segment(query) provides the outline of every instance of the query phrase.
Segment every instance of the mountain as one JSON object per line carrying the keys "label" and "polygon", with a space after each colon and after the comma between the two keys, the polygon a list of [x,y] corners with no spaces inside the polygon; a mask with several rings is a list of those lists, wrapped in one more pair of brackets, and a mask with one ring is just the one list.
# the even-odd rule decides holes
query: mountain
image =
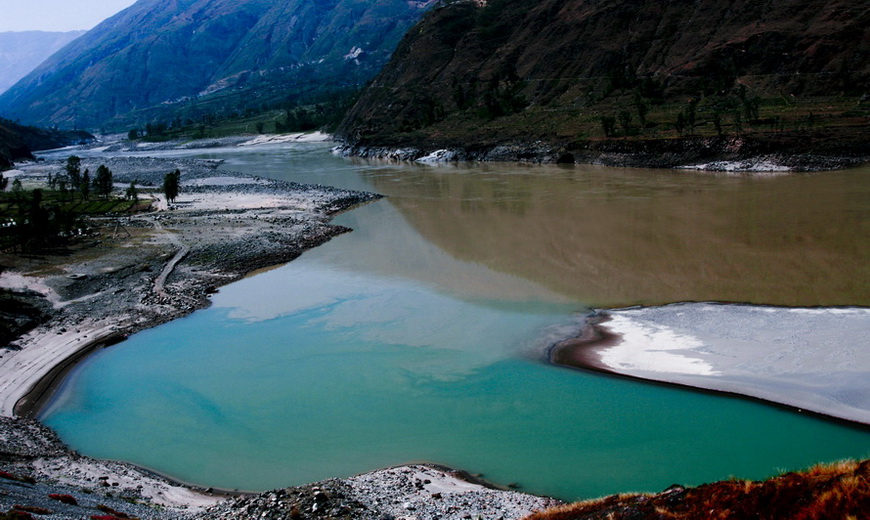
{"label": "mountain", "polygon": [[[210,111],[241,110],[291,98],[304,92],[337,90],[364,83],[380,70],[408,27],[414,24],[431,2],[398,0],[193,0],[142,0],[107,20],[52,57],[0,97],[0,115],[46,126],[122,128],[160,118],[202,115],[204,105]],[[219,99],[209,105],[207,99]]]}
{"label": "mountain", "polygon": [[85,33],[85,31],[59,32],[25,31],[23,32],[6,32],[0,33],[0,93],[4,92],[40,64],[46,59],[72,41]]}
{"label": "mountain", "polygon": [[780,0],[775,2],[736,0],[461,0],[436,6],[403,39],[387,66],[370,84],[338,130],[353,146],[418,146],[422,152],[442,148],[477,150],[484,155],[500,144],[542,148],[550,160],[569,160],[598,146],[617,154],[643,147],[667,146],[652,151],[660,155],[681,150],[686,142],[701,137],[726,142],[728,137],[766,134],[771,139],[798,139],[799,132],[847,134],[867,151],[870,89],[870,3],[859,0]]}
{"label": "mountain", "polygon": [[71,131],[51,130],[25,126],[0,118],[0,171],[11,168],[14,160],[33,159],[32,151],[50,149],[90,141],[95,136],[83,131]]}

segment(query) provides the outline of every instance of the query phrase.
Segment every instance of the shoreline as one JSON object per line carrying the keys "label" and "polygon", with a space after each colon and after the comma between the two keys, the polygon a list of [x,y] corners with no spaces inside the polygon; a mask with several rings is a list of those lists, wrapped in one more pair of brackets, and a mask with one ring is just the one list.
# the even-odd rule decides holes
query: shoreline
{"label": "shoreline", "polygon": [[[214,172],[218,163],[192,160],[104,158],[116,175],[116,181],[125,182],[127,176],[149,177],[139,166],[146,162],[156,174],[179,164],[183,169],[182,194],[173,210],[130,215],[109,224],[104,232],[60,256],[42,255],[28,260],[4,254],[4,264],[14,266],[0,278],[0,285],[9,290],[34,290],[54,305],[51,319],[15,340],[13,349],[0,350],[0,415],[35,418],[49,401],[67,373],[89,355],[136,332],[182,317],[210,305],[209,293],[254,271],[283,264],[349,229],[329,224],[334,215],[381,197],[373,194],[275,181],[232,172]],[[38,180],[61,165],[43,163],[24,168],[27,176]],[[127,237],[115,237],[119,225],[127,232]],[[114,224],[115,230],[109,239],[107,230]],[[184,252],[184,260],[179,262],[178,254]]]}
{"label": "shoreline", "polygon": [[[793,346],[774,343],[767,351],[747,352],[762,343],[749,342],[735,347],[733,338],[716,336],[708,331],[700,334],[697,329],[680,328],[667,320],[674,316],[694,313],[701,314],[712,309],[722,311],[717,318],[730,312],[763,312],[778,316],[788,313],[847,313],[855,310],[858,319],[857,334],[870,318],[870,307],[797,308],[711,302],[697,303],[685,302],[653,307],[634,307],[623,309],[598,310],[589,319],[577,337],[566,339],[551,346],[546,357],[552,365],[571,369],[588,370],[614,377],[625,378],[700,392],[746,399],[862,429],[870,429],[870,407],[867,402],[841,403],[838,394],[866,376],[867,364],[854,363],[856,376],[835,376],[831,367],[812,362],[814,352],[794,352]],[[631,328],[636,326],[661,327],[650,334],[661,338],[647,338],[648,343],[641,347]],[[794,373],[775,367],[796,366],[795,357],[809,356],[808,366],[799,366]],[[818,380],[845,379],[844,386],[830,388],[817,385]],[[640,324],[613,323],[614,317],[622,319],[626,313]],[[732,347],[728,354],[731,359],[723,359],[718,349]],[[692,332],[705,340],[691,345],[685,344],[693,339]],[[751,365],[756,373],[747,375],[746,365]],[[765,365],[765,359],[775,359],[776,363]],[[643,360],[621,362],[628,357]],[[848,345],[842,345],[840,349],[849,350]],[[646,318],[645,314],[653,314],[653,318]],[[825,404],[837,404],[828,409]]]}
{"label": "shoreline", "polygon": [[[424,518],[442,518],[452,520],[474,517],[489,520],[518,518],[565,503],[560,500],[502,488],[462,471],[433,463],[409,463],[376,470],[344,478],[336,478],[260,492],[244,492],[192,486],[154,471],[128,463],[93,459],[78,454],[65,447],[52,430],[33,420],[0,417],[0,455],[5,460],[0,475],[0,512],[23,505],[52,511],[56,518],[86,518],[106,509],[124,512],[119,518],[137,517],[155,520],[263,518],[281,513],[281,517],[330,518],[352,518],[356,520],[379,520],[387,516],[394,518],[409,514],[424,514]],[[72,499],[62,505],[51,499],[60,494]]]}
{"label": "shoreline", "polygon": [[[114,316],[120,322],[111,324],[113,317],[108,318],[111,329],[101,333],[102,328],[95,322],[82,326],[80,321],[75,324],[75,331],[64,337],[65,345],[77,344],[75,350],[66,352],[67,356],[38,378],[25,394],[14,402],[13,415],[32,418],[38,416],[43,407],[50,402],[66,375],[82,361],[100,349],[123,340],[129,334],[155,326],[187,315],[210,304],[206,295],[219,287],[256,272],[261,269],[268,269],[285,262],[270,262],[283,256],[270,250],[251,251],[244,262],[235,261],[230,264],[220,264],[224,270],[211,272],[204,278],[190,285],[192,271],[180,272],[191,258],[186,257],[180,267],[174,265],[167,271],[157,271],[161,274],[166,273],[166,293],[154,294],[156,285],[151,275],[151,294],[143,299],[152,311],[159,308],[160,312],[146,317],[142,314],[122,315]],[[584,328],[580,337],[569,341],[579,341],[566,346],[561,353],[566,356],[569,349],[573,349],[580,360],[576,363],[588,365],[582,367],[622,377],[643,378],[621,373],[602,363],[599,351],[616,346],[622,337],[606,328],[606,320],[602,320]],[[196,212],[218,212],[238,217],[238,211],[249,212],[250,220],[261,220],[272,217],[273,210],[285,211],[289,206],[270,206],[271,202],[259,205],[241,204],[242,209],[223,207],[227,194],[236,188],[223,190],[207,183],[199,192],[191,185],[192,191],[183,194],[194,193],[193,198],[207,199],[212,196],[220,201],[211,201],[212,208],[206,210],[195,202],[186,210]],[[182,215],[185,210],[177,209],[173,211],[131,217],[132,220],[151,221],[151,239],[164,234],[166,239],[185,234],[167,235],[176,232],[176,226],[186,218],[196,219],[200,217],[186,217]],[[128,464],[103,461],[110,464],[122,464],[135,467],[140,473],[152,475],[200,494],[204,491],[207,495],[240,496],[240,503],[249,504],[256,499],[256,494],[240,491],[206,489],[171,478],[149,469]],[[347,211],[359,203],[354,203],[339,209],[312,212],[321,214],[316,218],[319,224],[331,230],[316,238],[303,240],[301,250],[306,250],[348,230],[328,226],[326,217],[342,211]],[[689,384],[651,379],[647,381],[721,395],[731,395],[760,401],[789,409],[800,409],[794,406],[725,390],[707,389]],[[164,239],[155,265],[170,265],[181,249],[179,243]],[[44,340],[50,343],[59,330],[68,327],[69,323],[61,320],[49,322],[41,334]],[[72,307],[102,298],[98,292],[72,298],[60,297],[59,302]],[[197,263],[212,252],[206,244],[193,248],[193,261]],[[868,423],[855,422],[817,412],[809,411],[814,415],[845,422],[853,426],[868,427]],[[401,470],[411,466],[399,466],[378,471]],[[222,178],[237,175],[230,172],[220,172]],[[188,223],[190,229],[202,229],[200,225]],[[256,257],[262,265],[251,263],[252,257]],[[161,223],[163,217],[170,218],[171,223]],[[441,469],[438,465],[423,465],[430,468]],[[318,484],[312,484],[304,487],[314,489]],[[357,477],[378,473],[374,471]],[[320,206],[333,208],[329,203]],[[245,272],[242,267],[253,267]],[[189,237],[181,242],[184,246]],[[157,315],[158,321],[152,320]],[[296,256],[301,253],[293,251]]]}
{"label": "shoreline", "polygon": [[763,136],[688,137],[676,139],[647,139],[639,140],[605,139],[574,143],[538,140],[533,142],[511,141],[506,142],[474,141],[470,144],[448,141],[430,140],[405,142],[401,137],[388,138],[378,142],[357,142],[337,135],[334,153],[344,156],[400,162],[440,163],[463,162],[507,162],[561,164],[585,164],[624,168],[676,169],[713,172],[778,174],[804,172],[829,171],[859,167],[870,162],[866,148],[852,155],[843,152],[843,146],[830,150],[823,147],[808,150],[800,145],[806,136],[786,136],[780,145],[768,143]]}
{"label": "shoreline", "polygon": [[85,343],[78,349],[54,366],[33,385],[30,390],[17,400],[13,409],[13,416],[37,420],[39,416],[52,401],[69,373],[93,354],[98,351],[124,341],[129,333],[121,331],[112,331],[103,336],[99,336]]}

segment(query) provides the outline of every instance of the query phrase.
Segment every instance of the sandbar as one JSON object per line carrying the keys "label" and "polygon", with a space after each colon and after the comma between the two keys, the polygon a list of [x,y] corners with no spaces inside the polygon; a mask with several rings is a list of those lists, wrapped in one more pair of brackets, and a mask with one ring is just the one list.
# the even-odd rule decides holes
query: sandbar
{"label": "sandbar", "polygon": [[835,307],[801,308],[713,303],[707,302],[596,311],[578,337],[557,343],[550,351],[550,360],[556,364],[605,372],[641,379],[745,396],[863,425],[870,425],[870,332],[870,307]]}

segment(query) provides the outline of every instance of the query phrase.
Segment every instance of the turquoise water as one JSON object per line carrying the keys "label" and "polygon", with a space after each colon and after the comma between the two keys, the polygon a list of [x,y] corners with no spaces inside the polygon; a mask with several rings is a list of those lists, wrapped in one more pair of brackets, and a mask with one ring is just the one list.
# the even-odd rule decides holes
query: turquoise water
{"label": "turquoise water", "polygon": [[[870,432],[748,401],[547,366],[541,353],[554,340],[575,331],[588,306],[568,291],[560,291],[516,270],[468,258],[427,238],[409,211],[433,198],[432,189],[402,190],[391,197],[338,217],[337,222],[355,229],[287,265],[223,288],[209,309],[138,335],[94,356],[74,372],[44,419],[73,447],[91,456],[131,461],[198,485],[255,490],[298,484],[410,462],[429,461],[465,469],[501,483],[518,482],[525,490],[570,499],[626,491],[658,491],[674,483],[693,484],[730,477],[757,478],[838,458],[870,456]],[[295,180],[369,189],[373,180],[394,182],[397,167],[353,162],[329,156],[322,145],[266,154],[228,155],[229,167]],[[458,169],[449,175],[476,175],[475,171]]]}

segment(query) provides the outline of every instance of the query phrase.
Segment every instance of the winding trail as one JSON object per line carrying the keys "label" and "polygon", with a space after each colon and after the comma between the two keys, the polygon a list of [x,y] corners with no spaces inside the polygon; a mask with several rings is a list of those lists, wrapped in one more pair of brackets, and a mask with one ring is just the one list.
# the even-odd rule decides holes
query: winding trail
{"label": "winding trail", "polygon": [[155,280],[153,290],[159,297],[164,298],[169,297],[165,291],[165,284],[168,277],[173,271],[177,265],[190,251],[190,247],[182,242],[177,235],[165,229],[161,222],[155,219],[154,222],[155,229],[161,232],[174,244],[179,248],[174,256],[164,267],[160,274]]}
{"label": "winding trail", "polygon": [[[78,325],[54,334],[37,331],[25,336],[25,345],[21,351],[0,353],[0,371],[4,376],[0,383],[0,416],[31,415],[27,410],[50,390],[51,386],[62,378],[67,369],[73,365],[82,357],[100,346],[117,341],[119,332],[125,329],[123,322],[130,316],[118,315],[105,319]],[[166,281],[178,264],[190,251],[190,247],[182,242],[176,234],[166,229],[158,220],[153,219],[155,230],[164,235],[178,250],[165,266],[154,282],[153,291],[159,298],[169,298],[165,290]],[[102,291],[78,299],[55,303],[57,308],[95,298],[106,292]]]}

